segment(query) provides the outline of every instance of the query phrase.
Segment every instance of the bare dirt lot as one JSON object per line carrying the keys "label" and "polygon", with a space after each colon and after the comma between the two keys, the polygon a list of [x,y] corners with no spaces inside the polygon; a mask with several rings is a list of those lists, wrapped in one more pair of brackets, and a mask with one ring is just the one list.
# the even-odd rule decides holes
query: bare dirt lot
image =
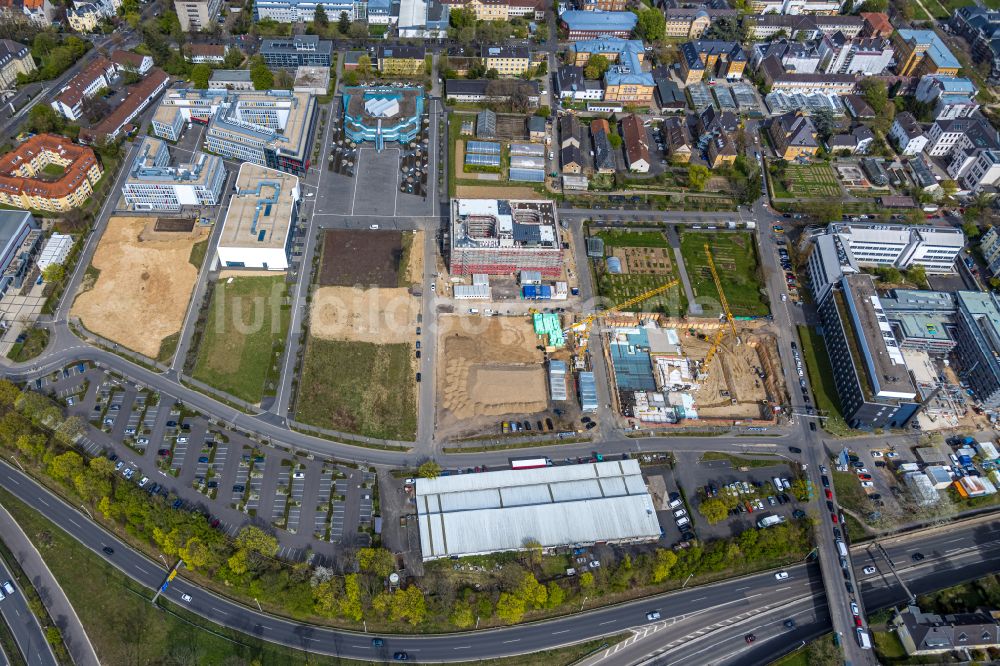
{"label": "bare dirt lot", "polygon": [[[437,393],[440,397],[438,423],[441,430],[461,424],[468,428],[470,419],[481,417],[495,417],[506,414],[531,414],[547,409],[547,386],[542,353],[536,347],[539,342],[528,317],[465,317],[443,314],[440,318],[440,349]],[[488,418],[483,421],[493,423],[495,418]]]}
{"label": "bare dirt lot", "polygon": [[153,231],[156,218],[114,217],[110,220],[96,251],[91,266],[101,272],[91,288],[78,296],[72,308],[72,315],[80,318],[85,327],[96,333],[152,358],[157,357],[162,339],[180,331],[198,270],[189,262],[192,246],[206,235],[207,229],[197,228],[187,233]]}
{"label": "bare dirt lot", "polygon": [[320,287],[313,295],[310,316],[310,330],[313,335],[323,339],[369,342],[381,344],[410,342],[413,338],[420,301],[403,288],[360,289],[352,287]]}
{"label": "bare dirt lot", "polygon": [[408,283],[415,284],[421,284],[424,266],[424,230],[413,231],[406,269],[406,273],[405,278]]}
{"label": "bare dirt lot", "polygon": [[536,200],[543,197],[536,191],[527,187],[515,187],[499,184],[495,186],[478,186],[456,185],[456,196],[467,198],[496,198],[501,197],[511,199],[519,199]]}
{"label": "bare dirt lot", "polygon": [[[736,345],[731,332],[727,332],[718,353],[708,368],[707,377],[693,395],[699,416],[703,418],[762,418],[761,402],[767,400],[780,400],[784,390],[773,336],[739,328],[741,344]],[[681,343],[685,353],[692,359],[704,359],[717,329],[703,331],[708,335],[708,340],[701,340],[694,336],[682,336]],[[766,376],[762,379],[758,374],[758,369]]]}
{"label": "bare dirt lot", "polygon": [[385,231],[327,230],[324,235],[319,281],[320,286],[352,286],[357,285],[387,287],[393,288],[397,286],[397,275],[403,250],[402,233],[395,231]]}

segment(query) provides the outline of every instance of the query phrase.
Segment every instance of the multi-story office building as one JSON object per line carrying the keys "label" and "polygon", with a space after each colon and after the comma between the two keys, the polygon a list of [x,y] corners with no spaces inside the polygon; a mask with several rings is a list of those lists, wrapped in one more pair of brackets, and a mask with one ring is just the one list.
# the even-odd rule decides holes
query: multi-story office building
{"label": "multi-story office building", "polygon": [[974,396],[984,407],[993,408],[1000,407],[1000,304],[995,293],[961,291],[956,293],[958,308],[956,320],[956,337],[957,343],[954,354],[959,378],[968,385]]}
{"label": "multi-story office building", "polygon": [[856,262],[862,266],[890,265],[902,270],[921,264],[929,274],[948,274],[954,272],[954,263],[965,242],[961,229],[951,227],[891,225],[858,223],[830,223],[828,233],[837,234],[843,238]]}
{"label": "multi-story office building", "polygon": [[819,51],[825,61],[822,71],[826,73],[878,75],[883,73],[888,67],[894,56],[894,50],[889,40],[882,37],[849,39],[841,33],[821,39]]}
{"label": "multi-story office building", "polygon": [[171,158],[166,142],[152,137],[145,137],[129,172],[122,190],[126,202],[133,211],[179,211],[185,206],[213,206],[219,204],[226,178],[226,171],[221,157],[195,151],[190,162],[171,167]]}
{"label": "multi-story office building", "polygon": [[991,226],[982,237],[980,241],[980,249],[986,262],[991,274],[995,276],[1000,274],[1000,232],[997,227]]}
{"label": "multi-story office building", "polygon": [[723,17],[734,18],[738,16],[738,11],[729,8],[719,9],[703,5],[681,7],[666,7],[664,11],[666,19],[665,34],[669,37],[691,39],[700,39],[708,28],[715,21]]}
{"label": "multi-story office building", "polygon": [[315,11],[318,5],[322,5],[330,21],[336,21],[342,13],[346,13],[351,21],[365,20],[367,3],[362,0],[254,0],[254,20],[269,19],[282,23],[310,22],[314,20]]}
{"label": "multi-story office building", "polygon": [[759,14],[797,15],[802,14],[836,15],[840,13],[843,3],[839,0],[752,0],[750,4],[753,12]]}
{"label": "multi-story office building", "polygon": [[917,392],[894,334],[877,296],[872,277],[865,274],[845,275],[827,293],[819,308],[827,350],[843,416],[850,427],[864,429],[903,427],[917,412],[920,405],[915,400]]}
{"label": "multi-story office building", "polygon": [[387,87],[346,88],[342,97],[344,112],[344,132],[351,141],[358,143],[373,142],[377,151],[381,151],[386,141],[405,144],[417,138],[424,111],[424,90],[418,87]]}
{"label": "multi-story office building", "polygon": [[562,270],[561,243],[556,209],[553,202],[546,200],[528,201],[451,199],[450,269],[453,275],[480,273],[495,275],[515,274],[520,271],[538,271],[547,276],[559,276]]}
{"label": "multi-story office building", "polygon": [[[89,148],[75,144],[68,138],[50,134],[42,134],[31,137],[18,146],[15,150],[0,157],[0,203],[20,208],[60,212],[64,212],[82,205],[93,193],[93,186],[101,177],[103,172],[93,151]],[[55,180],[42,176],[47,165],[56,165],[63,168],[63,174]]]}
{"label": "multi-story office building", "polygon": [[0,298],[6,295],[11,287],[18,289],[22,287],[39,249],[42,233],[30,212],[23,210],[0,210]]}
{"label": "multi-story office building", "polygon": [[214,23],[219,23],[220,16],[221,0],[174,0],[174,7],[183,32],[196,32],[207,28]]}
{"label": "multi-story office building", "polygon": [[280,271],[288,269],[290,248],[301,196],[298,177],[254,164],[242,164],[236,180],[236,193],[231,197],[217,248],[219,263],[224,267],[247,268]]}
{"label": "multi-story office building", "polygon": [[309,168],[316,113],[316,102],[312,95],[281,90],[248,92],[239,91],[174,89],[168,92],[153,116],[152,125],[155,136],[177,141],[185,123],[196,122],[207,125],[206,146],[211,152],[227,157],[298,174],[305,173]]}
{"label": "multi-story office building", "polygon": [[255,90],[254,85],[248,70],[229,70],[215,69],[212,73],[209,83],[209,88],[219,90],[228,90],[251,91]]}
{"label": "multi-story office building", "polygon": [[321,66],[330,67],[332,63],[332,42],[328,40],[320,40],[317,35],[296,35],[291,37],[267,39],[263,40],[260,50],[260,54],[265,60],[269,67],[288,69],[295,69],[300,66]]}
{"label": "multi-story office building", "polygon": [[962,65],[933,30],[899,29],[893,35],[897,63],[896,70],[900,76],[921,76],[929,74],[957,76]]}
{"label": "multi-story office building", "polygon": [[934,103],[934,120],[948,120],[975,115],[980,106],[976,99],[978,90],[973,82],[967,78],[937,75],[928,75],[921,78],[918,84],[915,96],[920,103]]}
{"label": "multi-story office building", "polygon": [[602,37],[608,35],[623,38],[630,38],[637,23],[637,16],[631,12],[607,12],[597,11],[567,10],[560,15],[559,19],[568,32],[568,39],[572,41]]}
{"label": "multi-story office building", "polygon": [[954,349],[956,343],[952,333],[957,308],[955,294],[951,292],[900,289],[896,289],[889,293],[880,295],[879,300],[899,344],[903,350],[925,351],[937,355],[946,355]]}
{"label": "multi-story office building", "polygon": [[688,85],[700,81],[707,73],[731,80],[741,79],[747,63],[747,56],[741,45],[737,42],[733,42],[713,40],[696,40],[682,44],[681,50],[681,77]]}

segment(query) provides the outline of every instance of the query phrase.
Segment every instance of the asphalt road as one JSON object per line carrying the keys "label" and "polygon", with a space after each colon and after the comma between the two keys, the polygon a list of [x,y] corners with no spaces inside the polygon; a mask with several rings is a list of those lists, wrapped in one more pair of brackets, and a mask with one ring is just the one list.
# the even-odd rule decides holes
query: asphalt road
{"label": "asphalt road", "polygon": [[[46,639],[42,629],[36,617],[27,606],[27,602],[22,592],[16,583],[12,581],[15,586],[15,593],[6,597],[0,604],[0,613],[10,628],[18,647],[26,662],[31,666],[56,666],[57,662]],[[12,580],[11,572],[0,562],[0,582]]]}
{"label": "asphalt road", "polygon": [[[693,631],[737,618],[728,628],[744,632],[753,630],[753,624],[742,623],[738,618],[758,617],[761,608],[774,608],[800,598],[821,598],[823,593],[815,564],[788,567],[789,579],[779,582],[768,572],[542,622],[462,634],[385,637],[383,650],[373,651],[369,634],[309,626],[270,616],[211,593],[177,577],[163,596],[217,623],[269,641],[319,653],[358,659],[386,659],[400,649],[423,661],[466,661],[490,657],[524,654],[637,628],[641,631],[655,627],[644,618],[651,609],[661,610],[660,628],[699,619],[689,625]],[[993,539],[1000,531],[1000,518],[918,534],[909,540],[899,539],[885,545],[892,558],[899,560],[900,574],[912,587],[945,586],[995,570],[1000,564],[1000,544]],[[134,551],[7,463],[0,465],[0,484],[133,579],[152,589],[159,587],[167,574],[165,568]],[[863,590],[872,608],[906,597],[891,576],[873,576],[865,581]],[[917,564],[906,558],[916,548],[927,558]],[[101,550],[108,545],[115,551],[108,557]],[[190,594],[192,601],[185,605],[180,594]],[[693,650],[694,640],[685,640],[684,648]],[[676,636],[675,630],[660,635]]]}

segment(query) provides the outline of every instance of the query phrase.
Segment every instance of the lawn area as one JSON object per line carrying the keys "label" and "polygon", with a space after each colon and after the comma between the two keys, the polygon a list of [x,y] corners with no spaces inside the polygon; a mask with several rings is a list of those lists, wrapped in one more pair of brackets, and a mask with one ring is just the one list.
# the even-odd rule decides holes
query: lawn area
{"label": "lawn area", "polygon": [[205,239],[194,244],[191,249],[189,260],[190,263],[200,270],[208,248],[209,238],[205,238]]}
{"label": "lawn area", "polygon": [[[674,279],[673,276],[638,274],[612,274],[604,272],[596,277],[597,293],[607,300],[608,307],[628,300]],[[670,315],[682,316],[688,305],[680,284],[646,300],[627,310],[632,312],[641,311],[660,311]]]}
{"label": "lawn area", "polygon": [[[365,662],[320,656],[262,641],[252,636],[213,624],[169,602],[159,601],[157,606],[150,604],[151,591],[143,588],[39,514],[0,488],[0,499],[32,540],[73,605],[102,663],[111,664],[257,664],[263,666],[311,666],[330,665],[359,666]],[[613,645],[628,636],[624,634],[527,656],[476,662],[493,666],[550,666],[571,664],[606,645]]]}
{"label": "lawn area", "polygon": [[776,457],[767,457],[752,459],[742,457],[722,452],[707,451],[703,454],[701,459],[702,461],[723,460],[727,460],[733,468],[746,467],[769,467],[787,463],[784,459]]}
{"label": "lawn area", "polygon": [[781,163],[781,169],[770,178],[774,187],[775,198],[821,198],[840,197],[841,191],[838,185],[836,175],[829,164],[821,163],[804,165],[800,164],[787,164]]}
{"label": "lawn area", "polygon": [[261,277],[235,277],[234,279],[216,284],[212,297],[193,375],[197,379],[242,399],[255,403],[274,390],[273,382],[277,375],[277,365],[284,346],[289,317],[288,307],[285,302],[285,276]]}
{"label": "lawn area", "polygon": [[831,469],[831,476],[839,505],[859,515],[866,516],[871,510],[871,505],[864,491],[856,474],[849,472],[841,472]]}
{"label": "lawn area", "polygon": [[987,8],[997,10],[995,9],[1000,9],[1000,0],[983,0],[983,3]]}
{"label": "lawn area", "polygon": [[839,400],[824,340],[814,329],[806,326],[798,326],[798,332],[802,347],[802,357],[807,370],[816,408],[826,414],[827,418],[822,421],[822,428],[834,436],[847,436],[854,432],[846,423],[840,409]]}
{"label": "lawn area", "polygon": [[48,163],[41,170],[43,177],[54,180],[61,178],[65,173],[65,168],[58,164],[52,163]]}
{"label": "lawn area", "polygon": [[416,431],[416,404],[415,377],[412,362],[413,348],[408,344],[376,344],[364,342],[326,340],[310,336],[308,341],[296,405],[296,419],[306,424],[383,439],[414,440]]}
{"label": "lawn area", "polygon": [[8,353],[8,358],[16,362],[22,362],[27,361],[36,357],[44,351],[49,339],[49,332],[46,328],[30,328],[22,334],[26,337],[23,342],[17,342],[13,345]]}
{"label": "lawn area", "polygon": [[872,631],[871,634],[873,641],[875,651],[879,658],[880,663],[907,662],[907,654],[896,633],[885,631]]}
{"label": "lawn area", "polygon": [[668,247],[668,243],[664,234],[650,231],[636,232],[620,230],[600,230],[592,235],[602,239],[607,247],[641,247],[664,248]]}
{"label": "lawn area", "polygon": [[766,316],[770,312],[767,302],[761,292],[761,284],[755,244],[751,235],[745,232],[706,232],[684,231],[681,237],[681,251],[694,293],[698,297],[718,302],[718,292],[709,269],[704,247],[707,242],[711,250],[714,263],[730,308],[734,316]]}

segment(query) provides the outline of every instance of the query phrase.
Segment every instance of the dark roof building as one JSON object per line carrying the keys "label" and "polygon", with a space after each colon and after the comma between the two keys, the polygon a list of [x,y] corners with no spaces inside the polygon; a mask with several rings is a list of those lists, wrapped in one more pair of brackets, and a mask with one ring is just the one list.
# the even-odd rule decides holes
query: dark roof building
{"label": "dark roof building", "polygon": [[989,613],[980,611],[975,612],[944,615],[923,612],[916,605],[911,605],[893,620],[899,639],[909,656],[925,656],[938,655],[961,649],[984,649],[1000,647],[1000,628],[995,620]]}
{"label": "dark roof building", "polygon": [[295,35],[291,37],[264,39],[260,48],[260,54],[265,60],[269,67],[292,69],[302,66],[321,66],[330,67],[332,62],[332,41],[319,39],[318,35]]}

